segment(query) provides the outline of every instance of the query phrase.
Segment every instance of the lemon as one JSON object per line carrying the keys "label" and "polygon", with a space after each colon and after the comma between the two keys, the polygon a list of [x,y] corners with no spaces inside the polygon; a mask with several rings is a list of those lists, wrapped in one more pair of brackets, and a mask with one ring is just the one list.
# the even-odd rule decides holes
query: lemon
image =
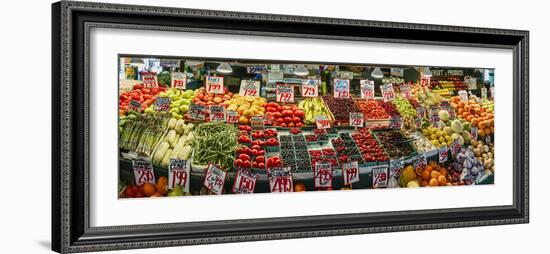
{"label": "lemon", "polygon": [[438,140],[433,140],[431,141],[434,146],[438,147],[440,144]]}

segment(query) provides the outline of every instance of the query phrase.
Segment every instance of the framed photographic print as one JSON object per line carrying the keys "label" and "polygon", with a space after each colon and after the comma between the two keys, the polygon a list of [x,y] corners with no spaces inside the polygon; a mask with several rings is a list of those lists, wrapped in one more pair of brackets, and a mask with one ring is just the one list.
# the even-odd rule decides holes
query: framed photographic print
{"label": "framed photographic print", "polygon": [[53,98],[52,183],[52,249],[62,253],[354,234],[520,223],[528,223],[528,122],[528,31],[355,20],[96,3],[63,1],[52,5],[52,94]]}

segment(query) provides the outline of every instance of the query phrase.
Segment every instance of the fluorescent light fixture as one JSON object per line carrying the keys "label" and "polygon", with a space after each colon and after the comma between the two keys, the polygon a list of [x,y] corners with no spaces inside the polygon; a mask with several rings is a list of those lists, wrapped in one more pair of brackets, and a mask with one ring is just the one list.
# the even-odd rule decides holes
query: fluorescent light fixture
{"label": "fluorescent light fixture", "polygon": [[372,77],[375,78],[379,79],[383,78],[384,75],[380,68],[381,67],[376,67],[372,73],[371,74]]}
{"label": "fluorescent light fixture", "polygon": [[231,66],[226,62],[222,62],[217,68],[217,72],[226,73],[231,73],[233,71]]}
{"label": "fluorescent light fixture", "polygon": [[432,76],[432,72],[430,71],[429,67],[425,67],[423,72],[422,73],[423,76],[426,77],[430,77]]}
{"label": "fluorescent light fixture", "polygon": [[309,72],[305,67],[304,65],[299,65],[295,68],[294,73],[294,74],[300,76],[304,76],[309,74]]}

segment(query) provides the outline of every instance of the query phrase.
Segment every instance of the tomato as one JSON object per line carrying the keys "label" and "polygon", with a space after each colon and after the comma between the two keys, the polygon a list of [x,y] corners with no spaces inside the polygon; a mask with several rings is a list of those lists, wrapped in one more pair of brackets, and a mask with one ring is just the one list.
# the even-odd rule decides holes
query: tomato
{"label": "tomato", "polygon": [[249,161],[243,161],[242,166],[242,167],[246,168],[250,168],[252,167],[252,163]]}
{"label": "tomato", "polygon": [[255,158],[255,162],[260,163],[264,162],[265,161],[265,157],[263,156],[258,156]]}
{"label": "tomato", "polygon": [[290,123],[294,122],[293,121],[292,117],[288,117],[288,116],[284,118],[284,122],[288,124],[287,125]]}
{"label": "tomato", "polygon": [[261,169],[265,168],[265,165],[262,161],[260,164],[259,162],[257,168],[261,168]]}
{"label": "tomato", "polygon": [[286,125],[289,127],[295,127],[295,124],[291,122]]}
{"label": "tomato", "polygon": [[296,127],[302,127],[303,125],[303,123],[299,122],[300,123],[296,123],[295,126]]}
{"label": "tomato", "polygon": [[254,168],[258,168],[258,163],[255,161],[252,162],[252,167]]}
{"label": "tomato", "polygon": [[241,159],[237,159],[234,161],[234,165],[237,167],[242,167],[243,161]]}
{"label": "tomato", "polygon": [[293,115],[296,117],[303,118],[305,114],[303,110],[299,109],[295,109],[293,112]]}
{"label": "tomato", "polygon": [[291,110],[283,110],[282,112],[282,116],[287,117],[292,117],[293,115],[293,111]]}
{"label": "tomato", "polygon": [[282,113],[280,112],[274,112],[273,115],[273,117],[277,119],[277,118],[281,118],[282,117]]}
{"label": "tomato", "polygon": [[143,84],[137,84],[133,86],[134,91],[135,90],[139,89],[143,89],[144,85],[143,87]]}
{"label": "tomato", "polygon": [[258,145],[254,145],[250,147],[252,148],[250,149],[261,150],[261,147]]}

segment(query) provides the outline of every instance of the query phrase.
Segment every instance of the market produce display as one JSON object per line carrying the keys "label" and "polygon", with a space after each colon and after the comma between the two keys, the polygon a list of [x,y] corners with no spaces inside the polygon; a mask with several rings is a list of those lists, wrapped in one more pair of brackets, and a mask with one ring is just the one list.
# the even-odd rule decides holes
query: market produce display
{"label": "market produce display", "polygon": [[[294,192],[341,189],[436,187],[487,184],[493,183],[495,171],[494,124],[494,98],[485,96],[492,83],[485,84],[480,80],[476,89],[462,82],[473,77],[452,76],[448,78],[441,76],[430,81],[423,78],[385,77],[375,81],[376,93],[365,97],[361,86],[365,83],[351,78],[363,78],[364,73],[348,74],[319,66],[318,79],[320,83],[304,82],[312,78],[292,74],[290,70],[280,71],[284,78],[273,79],[262,70],[257,72],[248,67],[230,74],[219,73],[212,63],[206,68],[188,76],[188,86],[172,87],[170,72],[165,69],[157,75],[158,84],[152,87],[132,82],[119,92],[118,115],[119,145],[119,198],[163,197],[244,193],[279,192],[282,188],[273,188],[276,183],[293,183],[284,190]],[[301,95],[301,89],[291,89],[296,92],[290,101],[282,100],[273,87],[281,84],[291,86],[308,85],[310,89],[317,89],[318,96]],[[333,84],[332,78],[344,79],[349,78],[349,95],[342,90],[336,95],[330,87],[313,87],[317,84]],[[206,90],[206,78],[213,72],[219,77],[226,75],[216,92]],[[257,96],[242,96],[241,80],[256,80]],[[394,95],[379,97],[383,84],[393,84]],[[411,94],[402,91],[402,84],[409,85]],[[340,69],[355,70],[342,65]],[[218,113],[225,117],[213,118]]]}

